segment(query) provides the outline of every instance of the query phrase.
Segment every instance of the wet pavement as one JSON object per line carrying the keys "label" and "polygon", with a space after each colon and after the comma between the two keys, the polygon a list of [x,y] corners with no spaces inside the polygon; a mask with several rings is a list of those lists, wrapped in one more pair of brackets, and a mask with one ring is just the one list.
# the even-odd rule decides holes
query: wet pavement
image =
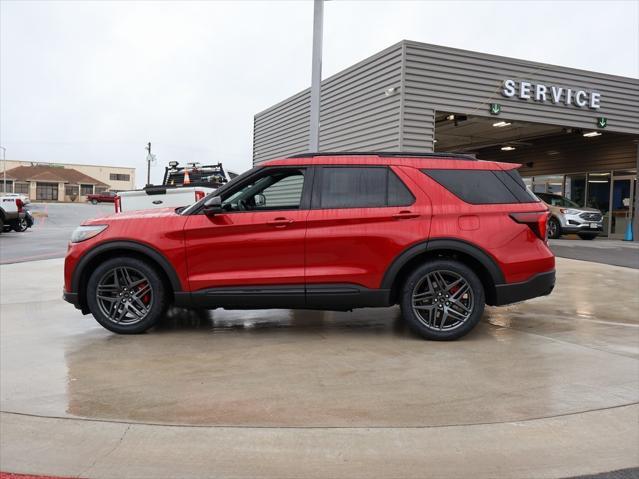
{"label": "wet pavement", "polygon": [[[501,308],[488,308],[479,327],[460,342],[427,342],[411,334],[400,320],[398,308],[357,310],[351,313],[276,310],[270,311],[215,311],[197,314],[175,309],[152,333],[135,336],[114,336],[61,300],[62,259],[1,266],[0,347],[1,464],[6,470],[108,478],[116,458],[136,464],[134,477],[158,477],[171,468],[161,456],[188,449],[200,462],[179,475],[196,478],[204,469],[233,477],[283,477],[332,475],[368,477],[371,472],[396,471],[397,475],[418,477],[435,453],[456,463],[438,465],[433,472],[472,471],[476,477],[560,477],[639,466],[639,294],[639,270],[558,258],[558,285],[551,296]],[[240,466],[228,450],[208,457],[197,440],[220,445],[241,440],[236,457],[247,457]],[[356,462],[337,470],[308,458],[314,447],[324,459],[348,458]],[[68,457],[50,433],[86,452]],[[152,455],[164,469],[131,456],[130,446]],[[302,447],[299,458],[294,452],[296,440]],[[119,445],[127,434],[128,448]],[[396,464],[400,459],[415,467]]]}

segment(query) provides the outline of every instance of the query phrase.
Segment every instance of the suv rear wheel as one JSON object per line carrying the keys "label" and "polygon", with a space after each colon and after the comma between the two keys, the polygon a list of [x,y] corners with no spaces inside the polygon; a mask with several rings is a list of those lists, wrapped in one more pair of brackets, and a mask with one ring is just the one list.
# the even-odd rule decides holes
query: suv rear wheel
{"label": "suv rear wheel", "polygon": [[425,264],[414,270],[407,279],[402,290],[400,303],[403,317],[414,331],[426,339],[435,340],[453,340],[464,336],[474,328],[481,318],[485,304],[485,295],[482,283],[474,272],[464,264],[453,260],[436,260]]}
{"label": "suv rear wheel", "polygon": [[101,325],[112,332],[124,334],[134,334],[144,332],[156,324],[166,309],[166,290],[160,275],[157,270],[145,262],[136,258],[127,257],[111,258],[99,265],[90,276],[87,287],[87,304],[92,314]]}

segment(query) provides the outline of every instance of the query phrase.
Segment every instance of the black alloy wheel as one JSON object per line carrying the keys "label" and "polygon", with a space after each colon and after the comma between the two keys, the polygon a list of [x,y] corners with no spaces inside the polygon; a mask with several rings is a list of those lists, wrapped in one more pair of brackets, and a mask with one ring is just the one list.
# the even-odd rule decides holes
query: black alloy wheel
{"label": "black alloy wheel", "polygon": [[90,277],[87,288],[87,303],[91,312],[100,324],[111,331],[118,333],[139,333],[147,330],[156,324],[166,309],[166,288],[158,271],[143,261],[136,258],[122,257],[108,260],[98,266]]}
{"label": "black alloy wheel", "polygon": [[451,340],[460,338],[469,332],[479,321],[483,312],[485,303],[485,293],[481,282],[475,273],[466,265],[457,261],[442,259],[427,263],[416,269],[407,279],[402,292],[401,304],[403,316],[411,328],[426,339],[439,340]]}

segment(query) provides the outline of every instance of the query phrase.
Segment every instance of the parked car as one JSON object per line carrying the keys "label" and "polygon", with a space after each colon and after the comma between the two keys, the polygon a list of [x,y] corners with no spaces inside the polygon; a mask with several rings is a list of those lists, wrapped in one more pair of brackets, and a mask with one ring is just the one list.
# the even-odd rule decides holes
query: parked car
{"label": "parked car", "polygon": [[88,201],[95,205],[101,202],[116,202],[116,192],[106,191],[99,193],[91,194],[87,195],[87,201]]}
{"label": "parked car", "polygon": [[547,207],[526,188],[516,169],[519,165],[476,160],[470,157],[441,153],[417,155],[381,153],[326,154],[322,153],[266,162],[233,179],[215,192],[185,209],[168,208],[125,213],[87,221],[74,231],[65,261],[64,298],[86,314],[91,313],[102,326],[116,333],[141,333],[156,324],[170,303],[185,307],[214,309],[297,308],[347,311],[355,308],[400,305],[403,317],[416,332],[431,340],[452,340],[467,334],[480,320],[485,304],[502,305],[551,293],[555,283],[554,256],[546,244]]}
{"label": "parked car", "polygon": [[601,211],[594,208],[582,207],[573,201],[560,195],[547,193],[539,193],[535,194],[549,207],[551,213],[548,224],[548,234],[549,238],[558,239],[564,234],[576,233],[582,240],[592,240],[603,231],[603,215]]}
{"label": "parked car", "polygon": [[0,233],[14,229],[16,229],[25,216],[24,202],[20,197],[13,194],[0,196]]}

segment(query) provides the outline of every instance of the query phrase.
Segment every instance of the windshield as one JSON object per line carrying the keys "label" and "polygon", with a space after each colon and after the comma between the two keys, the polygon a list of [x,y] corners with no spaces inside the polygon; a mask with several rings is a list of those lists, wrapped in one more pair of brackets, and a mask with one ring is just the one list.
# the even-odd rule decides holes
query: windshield
{"label": "windshield", "polygon": [[537,196],[543,200],[546,203],[552,206],[578,208],[580,208],[580,205],[573,201],[567,198],[557,195],[550,194],[546,193],[537,193]]}
{"label": "windshield", "polygon": [[194,212],[197,212],[202,205],[210,198],[221,195],[225,191],[254,172],[261,167],[254,167],[235,177],[208,195],[198,201],[187,207],[178,212],[182,215],[188,215]]}

